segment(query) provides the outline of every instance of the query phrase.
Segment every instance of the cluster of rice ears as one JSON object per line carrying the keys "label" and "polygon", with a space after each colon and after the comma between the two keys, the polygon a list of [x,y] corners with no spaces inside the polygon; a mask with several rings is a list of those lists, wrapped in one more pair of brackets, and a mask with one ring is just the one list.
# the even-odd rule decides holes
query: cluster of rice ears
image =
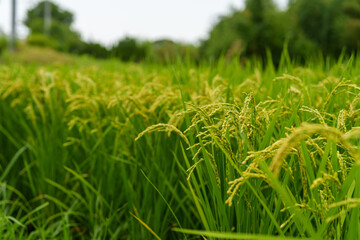
{"label": "cluster of rice ears", "polygon": [[[358,147],[360,133],[358,104],[360,96],[360,87],[345,78],[328,77],[308,87],[301,78],[287,74],[274,78],[273,82],[279,82],[283,85],[288,84],[288,90],[286,96],[281,95],[261,101],[256,101],[255,96],[260,93],[254,91],[243,95],[239,90],[249,83],[253,90],[261,89],[261,85],[256,75],[251,79],[246,79],[238,90],[217,76],[213,79],[213,88],[204,87],[209,97],[201,96],[192,100],[178,117],[188,117],[191,121],[186,130],[181,131],[171,122],[166,124],[162,123],[151,126],[138,135],[137,139],[147,133],[157,131],[174,132],[182,139],[191,158],[186,162],[191,165],[187,170],[188,175],[187,180],[199,213],[206,231],[177,230],[181,232],[232,239],[238,237],[219,233],[222,231],[272,233],[282,236],[286,235],[316,238],[339,239],[358,236],[359,217],[358,212],[360,205],[359,190],[356,184],[359,174],[360,157]],[[226,221],[233,222],[224,224],[219,218],[228,210]],[[224,101],[225,95],[230,90],[230,101]],[[250,217],[246,218],[244,214],[254,214],[256,220]],[[222,201],[231,208],[223,210]],[[238,235],[239,240],[248,237],[244,235]],[[250,229],[245,229],[242,225],[250,225]],[[309,69],[296,69],[302,72]],[[265,225],[268,232],[262,231]],[[326,87],[327,83],[331,83],[331,87]],[[221,231],[216,234],[210,231]]]}
{"label": "cluster of rice ears", "polygon": [[257,61],[242,66],[237,62],[220,61],[206,65],[177,64],[173,66],[151,66],[106,62],[67,67],[0,66],[0,235],[8,239],[265,239],[307,237],[317,239],[355,239],[359,237],[360,192],[359,181],[359,115],[360,89],[356,75],[360,59],[356,59],[345,65],[341,59],[336,63],[321,62],[308,68],[297,67],[284,55],[278,71],[270,64],[264,67]]}

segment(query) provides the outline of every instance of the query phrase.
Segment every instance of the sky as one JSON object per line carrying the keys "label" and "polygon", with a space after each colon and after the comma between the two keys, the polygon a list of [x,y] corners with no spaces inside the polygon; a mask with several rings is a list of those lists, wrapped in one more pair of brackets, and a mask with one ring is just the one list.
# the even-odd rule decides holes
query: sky
{"label": "sky", "polygon": [[[83,39],[89,41],[95,41],[110,46],[120,39],[126,36],[131,36],[146,40],[152,40],[166,38],[189,43],[197,43],[200,39],[204,39],[219,16],[227,14],[232,7],[237,8],[243,8],[245,0],[138,0],[54,0],[54,2],[64,9],[68,10],[74,14],[75,18],[73,28],[80,33]],[[20,37],[24,38],[28,32],[26,28],[22,23],[26,14],[26,10],[34,6],[40,0],[17,0],[18,7],[17,14],[17,30]],[[10,26],[11,0],[0,0],[0,29],[6,33],[10,33]],[[274,0],[282,8],[286,7],[287,0]]]}

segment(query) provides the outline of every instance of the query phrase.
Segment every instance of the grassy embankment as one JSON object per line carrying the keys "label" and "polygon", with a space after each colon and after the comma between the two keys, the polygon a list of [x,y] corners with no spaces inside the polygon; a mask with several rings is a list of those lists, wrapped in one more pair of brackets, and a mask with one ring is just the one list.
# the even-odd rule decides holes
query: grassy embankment
{"label": "grassy embankment", "polygon": [[358,149],[359,141],[360,59],[331,61],[313,61],[304,67],[298,67],[284,56],[277,71],[271,64],[264,67],[257,61],[248,62],[246,66],[224,62],[196,67],[189,64],[175,64],[171,66],[158,66],[127,64],[109,61],[99,62],[74,61],[72,65],[41,66],[14,64],[0,66],[0,234],[3,239],[89,239],[228,239],[281,239],[297,237],[340,239],[357,239],[359,235],[360,178]]}

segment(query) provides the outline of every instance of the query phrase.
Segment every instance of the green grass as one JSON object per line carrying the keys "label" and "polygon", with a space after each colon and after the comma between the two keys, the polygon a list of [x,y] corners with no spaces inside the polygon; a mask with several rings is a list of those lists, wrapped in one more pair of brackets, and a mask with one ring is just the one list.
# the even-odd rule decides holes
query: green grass
{"label": "green grass", "polygon": [[259,60],[250,60],[244,65],[224,59],[207,64],[176,63],[172,65],[128,64],[111,61],[95,61],[77,58],[72,65],[24,65],[18,64],[0,65],[0,236],[5,239],[295,239],[300,238],[323,239],[358,239],[360,226],[359,144],[360,58],[332,60],[311,59],[303,66],[299,66],[284,54],[277,69],[271,64],[263,65]]}

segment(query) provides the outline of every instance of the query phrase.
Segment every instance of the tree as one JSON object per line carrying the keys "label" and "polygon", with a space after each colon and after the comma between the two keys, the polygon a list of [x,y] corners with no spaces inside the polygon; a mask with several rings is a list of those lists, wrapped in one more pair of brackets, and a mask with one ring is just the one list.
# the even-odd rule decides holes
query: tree
{"label": "tree", "polygon": [[110,57],[110,51],[99,43],[91,42],[83,42],[81,48],[80,48],[78,53],[81,54],[85,54],[98,58],[102,59]]}
{"label": "tree", "polygon": [[266,58],[267,49],[270,49],[275,63],[279,60],[284,46],[287,46],[290,55],[299,60],[305,60],[313,55],[318,55],[319,52],[326,56],[330,56],[337,57],[345,49],[349,52],[354,52],[359,50],[360,44],[360,0],[290,0],[288,10],[282,11],[277,9],[272,0],[246,0],[246,4],[244,10],[233,10],[230,14],[220,17],[218,22],[210,31],[208,39],[202,42],[200,52],[202,56],[213,58],[217,58],[223,55],[231,57],[239,55],[246,56],[252,56],[254,55]]}
{"label": "tree", "polygon": [[44,11],[46,3],[51,4],[51,20],[48,35],[44,37],[48,39],[51,44],[49,45],[59,50],[63,51],[72,52],[76,51],[81,45],[81,39],[79,34],[75,31],[71,29],[71,25],[73,22],[74,18],[72,13],[66,10],[61,9],[58,5],[48,1],[41,1],[31,9],[28,10],[24,22],[25,25],[29,28],[30,32],[29,38],[35,38],[31,36],[36,35],[36,39],[42,39],[38,36],[44,34],[43,33],[44,29]]}
{"label": "tree", "polygon": [[55,21],[63,25],[70,27],[73,22],[74,18],[73,14],[70,12],[66,10],[61,9],[59,6],[52,2],[48,1],[41,1],[35,6],[31,9],[27,11],[26,19],[24,20],[24,24],[31,29],[31,26],[34,20],[38,19],[42,20],[44,19],[45,9],[45,4],[48,4],[47,3],[51,5],[51,13],[52,21]]}
{"label": "tree", "polygon": [[359,46],[360,34],[360,2],[357,0],[319,0],[315,1],[311,0],[298,0],[293,3],[292,7],[297,20],[295,26],[298,30],[303,32],[308,39],[312,40],[325,55],[331,55],[337,57],[345,47],[349,51],[356,51]]}
{"label": "tree", "polygon": [[341,4],[342,7],[343,17],[339,18],[336,23],[336,30],[334,30],[339,32],[337,33],[341,33],[339,39],[339,43],[343,46],[352,51],[357,51],[360,46],[360,1],[356,0],[344,0]]}
{"label": "tree", "polygon": [[233,54],[239,54],[246,49],[246,44],[248,41],[247,37],[249,36],[248,32],[250,27],[250,23],[249,19],[245,16],[243,12],[234,10],[229,16],[220,16],[218,22],[209,33],[209,38],[202,42],[200,49],[200,54],[207,58],[217,58],[224,54],[227,54],[234,42],[238,42],[239,47],[238,47],[236,52],[233,52]]}
{"label": "tree", "polygon": [[139,61],[144,60],[147,55],[147,49],[148,51],[146,44],[141,43],[134,38],[128,37],[126,37],[118,42],[112,49],[111,51],[113,56],[123,61]]}
{"label": "tree", "polygon": [[265,56],[267,49],[271,49],[272,53],[276,58],[280,58],[280,55],[282,51],[286,36],[286,27],[285,23],[287,19],[285,19],[286,15],[277,9],[273,1],[271,0],[246,0],[246,6],[245,11],[247,12],[250,23],[248,32],[249,36],[246,50],[248,55],[253,54],[260,56]]}
{"label": "tree", "polygon": [[240,55],[251,56],[249,55],[265,56],[267,49],[271,49],[274,57],[279,59],[286,36],[286,15],[278,10],[272,0],[247,0],[246,5],[244,10],[237,10],[233,9],[230,15],[221,17],[218,22],[211,31],[207,40],[203,41],[200,51],[203,56],[217,58],[225,53],[228,56]]}

